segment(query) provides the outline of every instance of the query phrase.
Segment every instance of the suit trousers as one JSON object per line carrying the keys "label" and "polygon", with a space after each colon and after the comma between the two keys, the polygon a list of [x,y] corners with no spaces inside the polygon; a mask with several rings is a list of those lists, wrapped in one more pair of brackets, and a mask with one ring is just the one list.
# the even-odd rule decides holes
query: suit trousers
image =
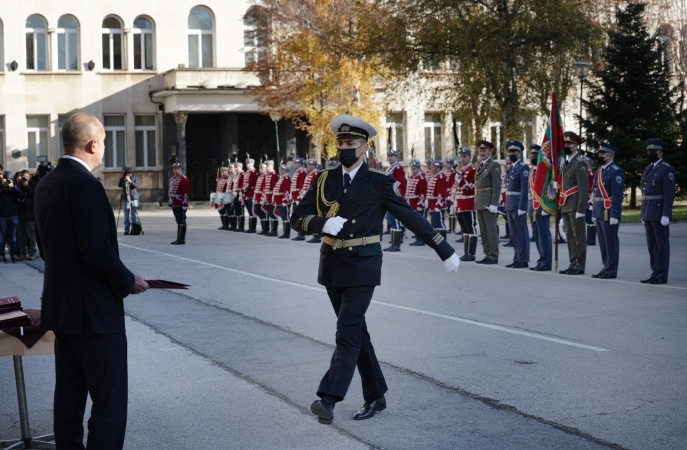
{"label": "suit trousers", "polygon": [[370,402],[382,396],[388,389],[368,333],[365,320],[365,314],[371,301],[375,286],[357,286],[340,288],[327,287],[327,292],[337,317],[336,342],[335,350],[330,363],[330,367],[321,380],[317,393],[320,398],[326,395],[334,397],[339,401],[344,399],[357,366],[361,378],[364,400]]}
{"label": "suit trousers", "polygon": [[461,211],[456,214],[459,225],[460,225],[461,231],[464,235],[471,234],[475,234],[475,211]]}
{"label": "suit trousers", "polygon": [[530,247],[529,232],[527,226],[527,217],[525,214],[519,215],[517,210],[507,212],[507,221],[509,225],[510,239],[514,249],[513,263],[529,263],[530,253]]}
{"label": "suit trousers", "polygon": [[584,217],[576,218],[576,211],[562,213],[569,252],[570,268],[584,271],[586,264],[586,222]]}
{"label": "suit trousers", "polygon": [[536,230],[536,237],[537,249],[540,256],[536,265],[551,269],[552,265],[552,240],[550,228],[550,215],[542,215],[539,211],[534,218],[533,225],[533,229]]}
{"label": "suit trousers", "polygon": [[603,267],[602,272],[608,275],[617,275],[619,259],[619,241],[618,234],[619,224],[612,225],[607,221],[600,219],[596,219],[596,226]]}
{"label": "suit trousers", "polygon": [[669,226],[664,226],[658,221],[645,221],[645,231],[650,258],[650,265],[652,272],[651,279],[667,280],[670,256],[669,233]]}
{"label": "suit trousers", "polygon": [[[127,342],[125,334],[105,334],[71,335],[56,332],[55,351],[56,379],[54,401],[54,432],[57,448],[68,450],[80,450],[86,448],[90,450],[118,450],[123,449],[127,417],[128,389]],[[88,438],[87,447],[83,445],[83,420],[88,393],[93,402],[88,425]]]}
{"label": "suit trousers", "polygon": [[482,240],[483,251],[486,257],[489,257],[498,259],[499,253],[499,241],[497,219],[497,213],[492,213],[487,209],[481,209],[477,211],[477,217]]}

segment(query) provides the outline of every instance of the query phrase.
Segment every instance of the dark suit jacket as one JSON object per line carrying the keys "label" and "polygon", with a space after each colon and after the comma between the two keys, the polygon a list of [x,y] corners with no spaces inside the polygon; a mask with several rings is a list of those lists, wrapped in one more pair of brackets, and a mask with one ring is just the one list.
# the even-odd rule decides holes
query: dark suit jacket
{"label": "dark suit jacket", "polygon": [[566,161],[562,170],[562,184],[561,189],[566,190],[578,186],[579,191],[568,196],[560,207],[562,213],[575,213],[585,214],[588,207],[589,180],[587,167],[579,153],[572,158]]}
{"label": "dark suit jacket", "polygon": [[123,298],[129,294],[134,284],[134,276],[119,259],[116,226],[112,208],[101,183],[79,162],[66,158],[61,158],[56,167],[37,184],[34,202],[37,226],[41,239],[42,255],[45,261],[44,287],[42,296],[41,323],[42,328],[68,334],[125,333]]}
{"label": "dark suit jacket", "polygon": [[662,159],[654,166],[650,164],[645,168],[640,183],[643,198],[641,206],[641,218],[644,222],[653,221],[660,221],[661,217],[665,216],[672,220],[672,212],[675,194],[675,171],[673,167]]}
{"label": "dark suit jacket", "polygon": [[[372,169],[363,164],[350,185],[347,193],[343,196],[343,176],[341,167],[330,169],[320,172],[292,215],[291,222],[294,229],[304,234],[322,234],[322,229],[329,216],[338,216],[349,219],[335,238],[344,240],[381,235],[384,215],[387,210],[391,213],[422,240],[432,247],[443,261],[451,256],[455,251],[446,241],[422,216],[412,209],[394,188],[394,176]],[[334,250],[330,245],[323,243],[321,247],[318,281],[322,285],[334,287],[365,286],[379,285],[381,281],[382,249],[379,243]]]}

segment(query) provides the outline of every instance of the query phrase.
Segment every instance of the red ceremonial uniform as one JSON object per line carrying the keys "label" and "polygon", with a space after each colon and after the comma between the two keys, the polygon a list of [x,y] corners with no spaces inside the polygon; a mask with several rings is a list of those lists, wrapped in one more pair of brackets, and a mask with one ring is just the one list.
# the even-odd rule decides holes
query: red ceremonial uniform
{"label": "red ceremonial uniform", "polygon": [[274,193],[273,191],[279,177],[276,172],[266,173],[265,176],[264,193],[265,199],[264,204],[274,204],[274,200],[273,197]]}
{"label": "red ceremonial uniform", "polygon": [[249,200],[253,199],[256,187],[258,176],[257,170],[253,168],[245,172],[243,178],[243,182],[241,186],[241,192],[245,200]]}
{"label": "red ceremonial uniform", "polygon": [[453,193],[453,189],[455,185],[456,177],[456,173],[454,169],[450,169],[447,174],[447,189],[445,198],[449,199],[453,199],[454,197]]}
{"label": "red ceremonial uniform", "polygon": [[427,192],[427,183],[425,175],[421,170],[417,174],[410,177],[408,183],[405,197],[410,206],[417,211],[423,211],[425,207],[425,203]]}
{"label": "red ceremonial uniform", "polygon": [[394,187],[399,189],[398,190],[403,198],[405,196],[408,182],[405,170],[403,168],[399,162],[396,162],[388,169],[386,173],[392,175],[395,180]]}
{"label": "red ceremonial uniform", "polygon": [[302,199],[307,191],[311,188],[312,183],[316,177],[318,172],[317,169],[313,169],[312,171],[308,172],[304,180],[304,181],[300,194],[300,198]]}
{"label": "red ceremonial uniform", "polygon": [[471,162],[470,164],[461,168],[457,174],[455,183],[456,207],[456,211],[475,211],[475,185],[474,187],[476,168]]}
{"label": "red ceremonial uniform", "polygon": [[190,183],[188,178],[184,175],[173,175],[170,180],[168,193],[170,206],[175,207],[182,207],[187,208],[189,204],[190,194]]}
{"label": "red ceremonial uniform", "polygon": [[288,206],[290,197],[291,179],[288,174],[284,174],[279,177],[273,189],[273,202],[275,206]]}
{"label": "red ceremonial uniform", "polygon": [[236,177],[235,180],[234,187],[234,191],[237,196],[241,194],[244,181],[244,172],[239,172]]}
{"label": "red ceremonial uniform", "polygon": [[254,192],[254,201],[255,205],[263,203],[264,200],[265,174],[261,174],[257,177]]}
{"label": "red ceremonial uniform", "polygon": [[294,173],[290,183],[290,189],[291,201],[296,203],[300,201],[301,196],[301,192],[303,188],[304,183],[307,176],[307,172],[305,168],[299,167]]}
{"label": "red ceremonial uniform", "polygon": [[448,178],[443,172],[435,174],[429,179],[427,189],[428,209],[430,212],[435,211],[440,211],[446,208],[446,197]]}

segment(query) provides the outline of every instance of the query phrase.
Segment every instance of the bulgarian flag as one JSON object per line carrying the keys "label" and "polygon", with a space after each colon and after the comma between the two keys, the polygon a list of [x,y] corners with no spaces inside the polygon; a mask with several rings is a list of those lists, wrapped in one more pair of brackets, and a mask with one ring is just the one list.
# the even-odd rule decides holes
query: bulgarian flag
{"label": "bulgarian flag", "polygon": [[559,169],[559,155],[564,146],[564,138],[555,91],[552,94],[552,106],[547,128],[541,146],[542,148],[539,154],[532,195],[533,197],[533,207],[536,209],[541,206],[546,212],[553,215],[556,211],[556,186],[557,176]]}

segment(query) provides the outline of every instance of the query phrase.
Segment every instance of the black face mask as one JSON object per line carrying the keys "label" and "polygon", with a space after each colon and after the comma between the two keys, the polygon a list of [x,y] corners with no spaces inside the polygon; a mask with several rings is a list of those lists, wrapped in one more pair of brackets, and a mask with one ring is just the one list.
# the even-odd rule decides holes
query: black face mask
{"label": "black face mask", "polygon": [[357,162],[358,158],[356,155],[356,150],[362,146],[355,148],[348,148],[344,149],[340,148],[338,150],[339,154],[338,158],[341,163],[344,167],[349,168]]}
{"label": "black face mask", "polygon": [[566,146],[564,148],[564,153],[567,155],[571,155],[572,153],[572,147]]}
{"label": "black face mask", "polygon": [[509,160],[514,163],[519,160],[518,155],[514,154],[509,154]]}
{"label": "black face mask", "polygon": [[607,163],[604,157],[602,156],[597,156],[597,161],[601,166]]}
{"label": "black face mask", "polygon": [[649,152],[648,155],[649,161],[652,163],[654,163],[658,161],[659,160],[657,152]]}
{"label": "black face mask", "polygon": [[530,158],[530,164],[534,166],[536,166],[538,162],[538,158],[537,157],[534,157]]}

